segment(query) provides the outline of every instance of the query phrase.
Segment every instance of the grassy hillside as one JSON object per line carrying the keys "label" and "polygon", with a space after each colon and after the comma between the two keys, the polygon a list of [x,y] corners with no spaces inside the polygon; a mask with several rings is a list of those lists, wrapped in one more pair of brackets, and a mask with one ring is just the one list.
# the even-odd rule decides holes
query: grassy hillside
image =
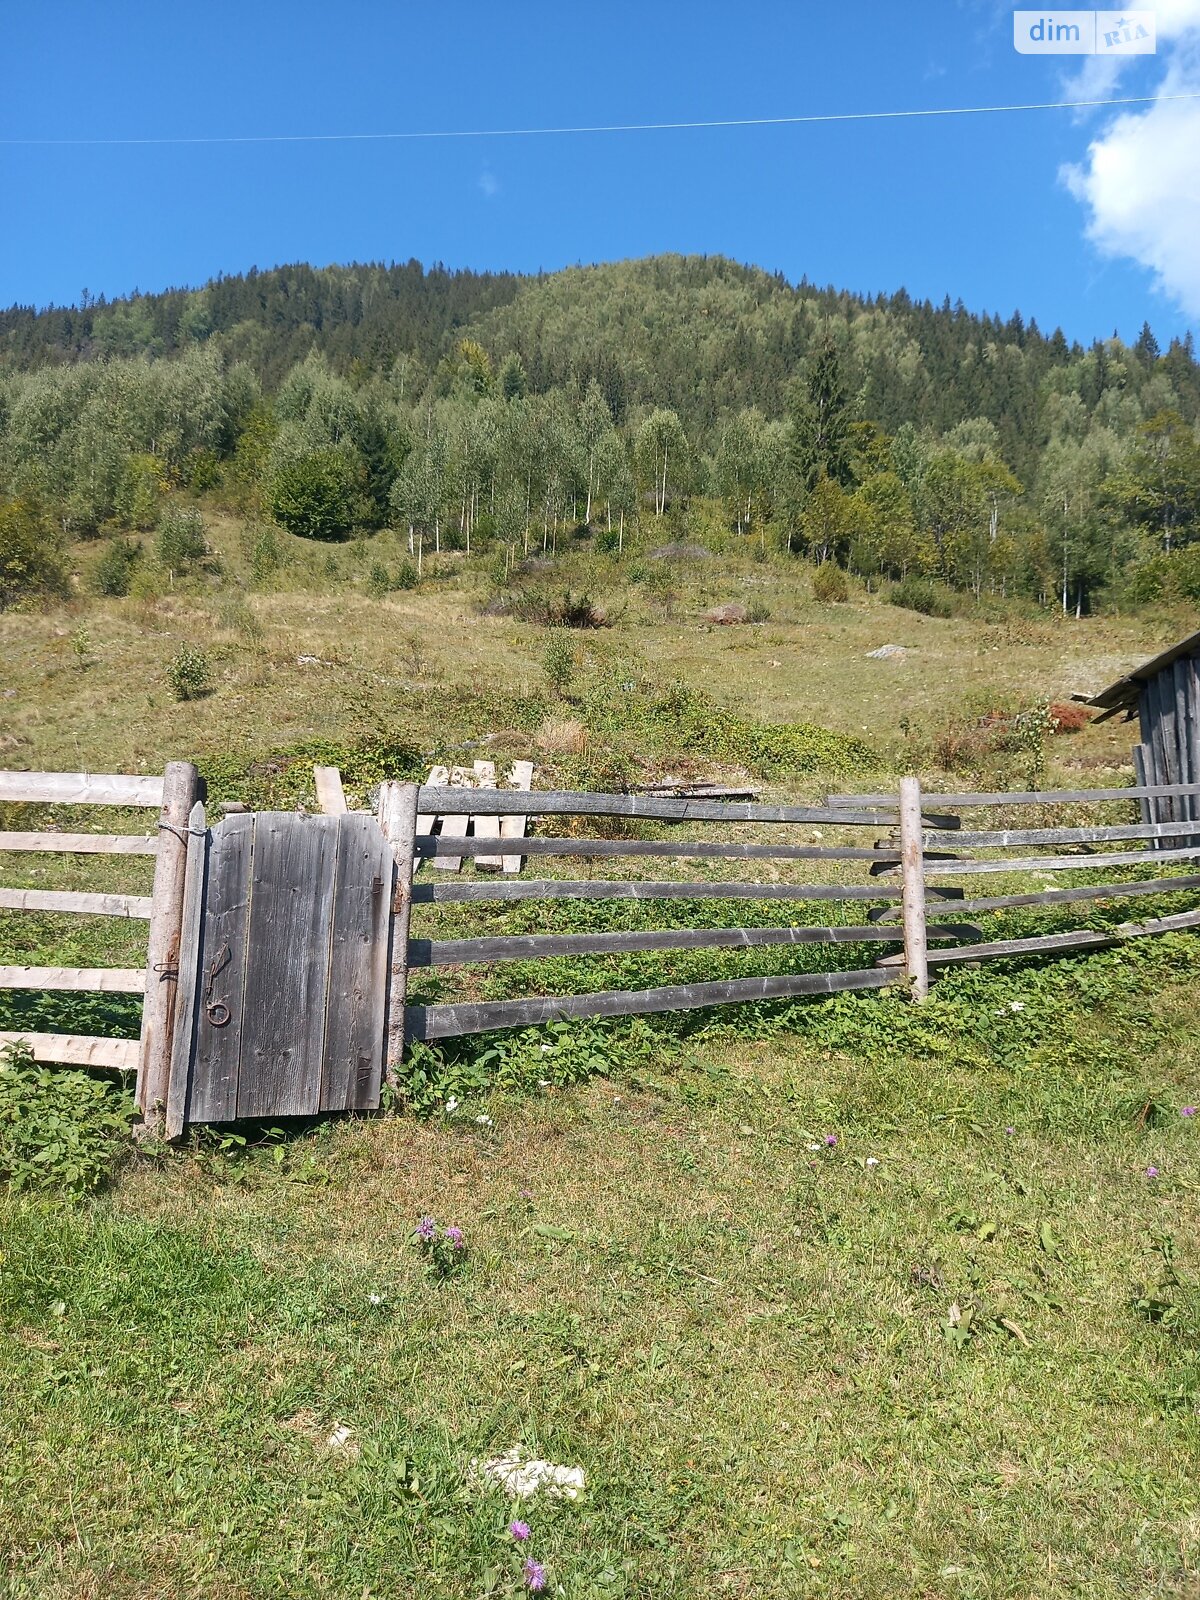
{"label": "grassy hillside", "polygon": [[[1200,939],[1180,935],[1070,962],[1007,964],[940,977],[921,1011],[892,994],[536,1030],[410,1055],[401,1115],[292,1131],[249,1129],[130,1154],[117,1098],[84,1102],[80,1080],[57,1070],[18,1089],[0,1072],[0,1165],[14,1181],[0,1203],[0,1591],[14,1600],[258,1600],[262,1597],[516,1596],[526,1556],[548,1569],[548,1591],[583,1600],[732,1596],[1142,1597],[1195,1595],[1200,1577],[1200,1510],[1192,1465],[1200,1438],[1200,1174],[1196,992]],[[198,758],[216,796],[311,804],[311,761],[338,760],[357,800],[385,773],[418,774],[429,761],[532,755],[540,783],[751,774],[769,796],[882,783],[916,766],[932,786],[1024,781],[1031,752],[980,743],[980,717],[1095,688],[1187,629],[1187,613],[1060,622],[997,603],[941,619],[904,610],[852,583],[846,604],[818,604],[807,564],[746,550],[658,559],[650,536],[618,562],[582,541],[514,582],[487,552],[427,562],[419,587],[380,594],[373,568],[395,573],[405,549],[392,532],[327,550],[283,534],[264,577],[258,529],[211,513],[206,562],[127,598],[81,599],[2,617],[3,760],[12,766],[152,770],[176,755]],[[137,964],[143,930],[119,921],[2,915],[0,961]],[[519,1501],[474,1486],[471,1463],[513,1448],[585,1471],[578,1502]],[[1127,782],[1130,730],[1112,723],[1048,739],[1042,781]],[[569,588],[607,611],[609,627],[574,634],[571,679],[555,691],[543,671],[549,633],[529,609]],[[144,889],[148,862],[6,858],[5,882]],[[7,1022],[137,1033],[137,1006],[121,999],[18,1006],[10,995]],[[465,1252],[444,1282],[430,1277],[412,1234],[424,1215],[464,1230]],[[78,1201],[62,1191],[64,1127],[112,1178]],[[178,701],[165,673],[184,646],[206,653],[211,691]],[[447,909],[444,928],[515,929],[523,908]],[[612,966],[559,962],[552,985],[603,987]],[[621,982],[670,982],[670,957],[622,965]],[[763,620],[721,628],[702,613],[733,599]],[[474,978],[490,994],[535,983],[527,968]],[[42,821],[102,827],[104,817],[49,807]],[[83,592],[109,542],[78,546]],[[603,909],[564,907],[552,915],[595,927]],[[903,658],[868,658],[883,643],[906,646]]]}

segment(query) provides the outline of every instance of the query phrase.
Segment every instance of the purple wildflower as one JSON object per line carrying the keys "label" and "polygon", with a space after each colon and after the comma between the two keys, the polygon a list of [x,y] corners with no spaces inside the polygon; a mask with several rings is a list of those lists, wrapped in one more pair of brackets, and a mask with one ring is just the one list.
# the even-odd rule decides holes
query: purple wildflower
{"label": "purple wildflower", "polygon": [[824,1136],[824,1144],[831,1148],[836,1146],[838,1142],[838,1136],[833,1133],[829,1133]]}
{"label": "purple wildflower", "polygon": [[1014,1136],[1016,1131],[1014,1127],[1008,1126],[1005,1130],[1006,1135],[1010,1136]]}
{"label": "purple wildflower", "polygon": [[527,1558],[523,1565],[523,1573],[526,1586],[530,1592],[540,1592],[546,1587],[546,1571],[544,1566],[532,1558]]}
{"label": "purple wildflower", "polygon": [[509,1524],[508,1530],[513,1539],[518,1542],[522,1542],[528,1539],[530,1535],[530,1528],[528,1524],[518,1519]]}
{"label": "purple wildflower", "polygon": [[445,1237],[452,1245],[456,1250],[464,1248],[464,1239],[462,1229],[456,1226],[450,1226],[445,1231]]}
{"label": "purple wildflower", "polygon": [[432,1217],[426,1216],[421,1219],[416,1230],[417,1238],[424,1243],[431,1243],[435,1237],[436,1225]]}
{"label": "purple wildflower", "polygon": [[1149,1178],[1156,1178],[1159,1174],[1159,1170],[1156,1166],[1150,1165],[1145,1170],[1145,1175]]}
{"label": "purple wildflower", "polygon": [[1181,1108],[1180,1115],[1186,1118],[1194,1117],[1197,1113],[1197,1108],[1194,1106],[1186,1106]]}

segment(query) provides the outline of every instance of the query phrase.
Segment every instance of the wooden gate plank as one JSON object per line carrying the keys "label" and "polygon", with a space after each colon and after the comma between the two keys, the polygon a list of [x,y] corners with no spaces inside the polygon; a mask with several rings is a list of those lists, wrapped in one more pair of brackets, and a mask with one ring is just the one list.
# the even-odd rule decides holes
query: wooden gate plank
{"label": "wooden gate plank", "polygon": [[[471,819],[468,814],[441,812],[441,838],[465,837],[468,833]],[[450,770],[448,789],[452,790],[474,787],[473,773],[462,767],[456,766]],[[441,870],[458,872],[462,864],[461,856],[438,856],[430,859],[430,867]]]}
{"label": "wooden gate plank", "polygon": [[[475,837],[499,840],[501,835],[501,819],[497,816],[482,816],[475,819]],[[473,765],[478,788],[496,789],[496,774],[494,761],[476,760]],[[504,857],[498,854],[475,854],[474,861],[476,870],[502,870]]]}
{"label": "wooden gate plank", "polygon": [[248,944],[250,957],[246,970],[237,1105],[238,1118],[310,1115],[319,1110],[324,1039],[324,991],[329,965],[338,819],[323,816],[303,817],[279,812],[256,815]]}
{"label": "wooden gate plank", "polygon": [[320,1101],[320,1110],[376,1109],[379,1103],[382,1070],[393,859],[391,849],[375,820],[365,815],[351,814],[339,817],[332,938],[325,1020]]}
{"label": "wooden gate plank", "polygon": [[[500,835],[504,840],[525,838],[528,819],[525,815],[511,815],[500,818]],[[534,768],[532,761],[518,760],[513,763],[510,778],[510,786],[525,791],[530,791]],[[518,873],[522,870],[523,856],[519,854],[506,854],[503,859],[503,869],[505,873]]]}
{"label": "wooden gate plank", "polygon": [[[228,1122],[237,1117],[238,1071],[242,1027],[254,826],[253,813],[228,815],[211,833],[207,895],[201,954],[201,987],[206,990],[212,964],[220,962],[220,969],[212,973],[212,992],[198,1010],[192,1086],[188,1115],[193,1122]],[[208,1006],[225,1006],[230,1014],[226,1022],[220,1010],[209,1011]]]}

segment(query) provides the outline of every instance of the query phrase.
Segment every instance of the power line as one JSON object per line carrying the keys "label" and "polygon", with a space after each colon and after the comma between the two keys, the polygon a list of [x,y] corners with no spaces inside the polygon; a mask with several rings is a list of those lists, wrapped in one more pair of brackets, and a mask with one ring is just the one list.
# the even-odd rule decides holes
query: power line
{"label": "power line", "polygon": [[897,120],[1059,110],[1105,108],[1200,100],[1199,91],[1178,94],[1014,104],[808,114],[788,116],[548,127],[408,131],[363,133],[273,134],[56,139],[0,138],[0,147],[92,147],[220,145],[420,141],[540,137],[728,129]]}

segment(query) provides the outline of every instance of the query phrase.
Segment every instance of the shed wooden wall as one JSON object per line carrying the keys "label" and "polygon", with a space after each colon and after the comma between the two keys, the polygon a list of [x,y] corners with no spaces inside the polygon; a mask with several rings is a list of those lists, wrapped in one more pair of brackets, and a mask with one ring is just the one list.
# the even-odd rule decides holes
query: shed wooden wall
{"label": "shed wooden wall", "polygon": [[[1200,783],[1200,655],[1191,655],[1172,662],[1144,685],[1139,700],[1141,744],[1134,749],[1137,783],[1151,785]],[[1154,797],[1140,801],[1144,820],[1157,822],[1200,820],[1200,795],[1186,795],[1173,797]]]}

